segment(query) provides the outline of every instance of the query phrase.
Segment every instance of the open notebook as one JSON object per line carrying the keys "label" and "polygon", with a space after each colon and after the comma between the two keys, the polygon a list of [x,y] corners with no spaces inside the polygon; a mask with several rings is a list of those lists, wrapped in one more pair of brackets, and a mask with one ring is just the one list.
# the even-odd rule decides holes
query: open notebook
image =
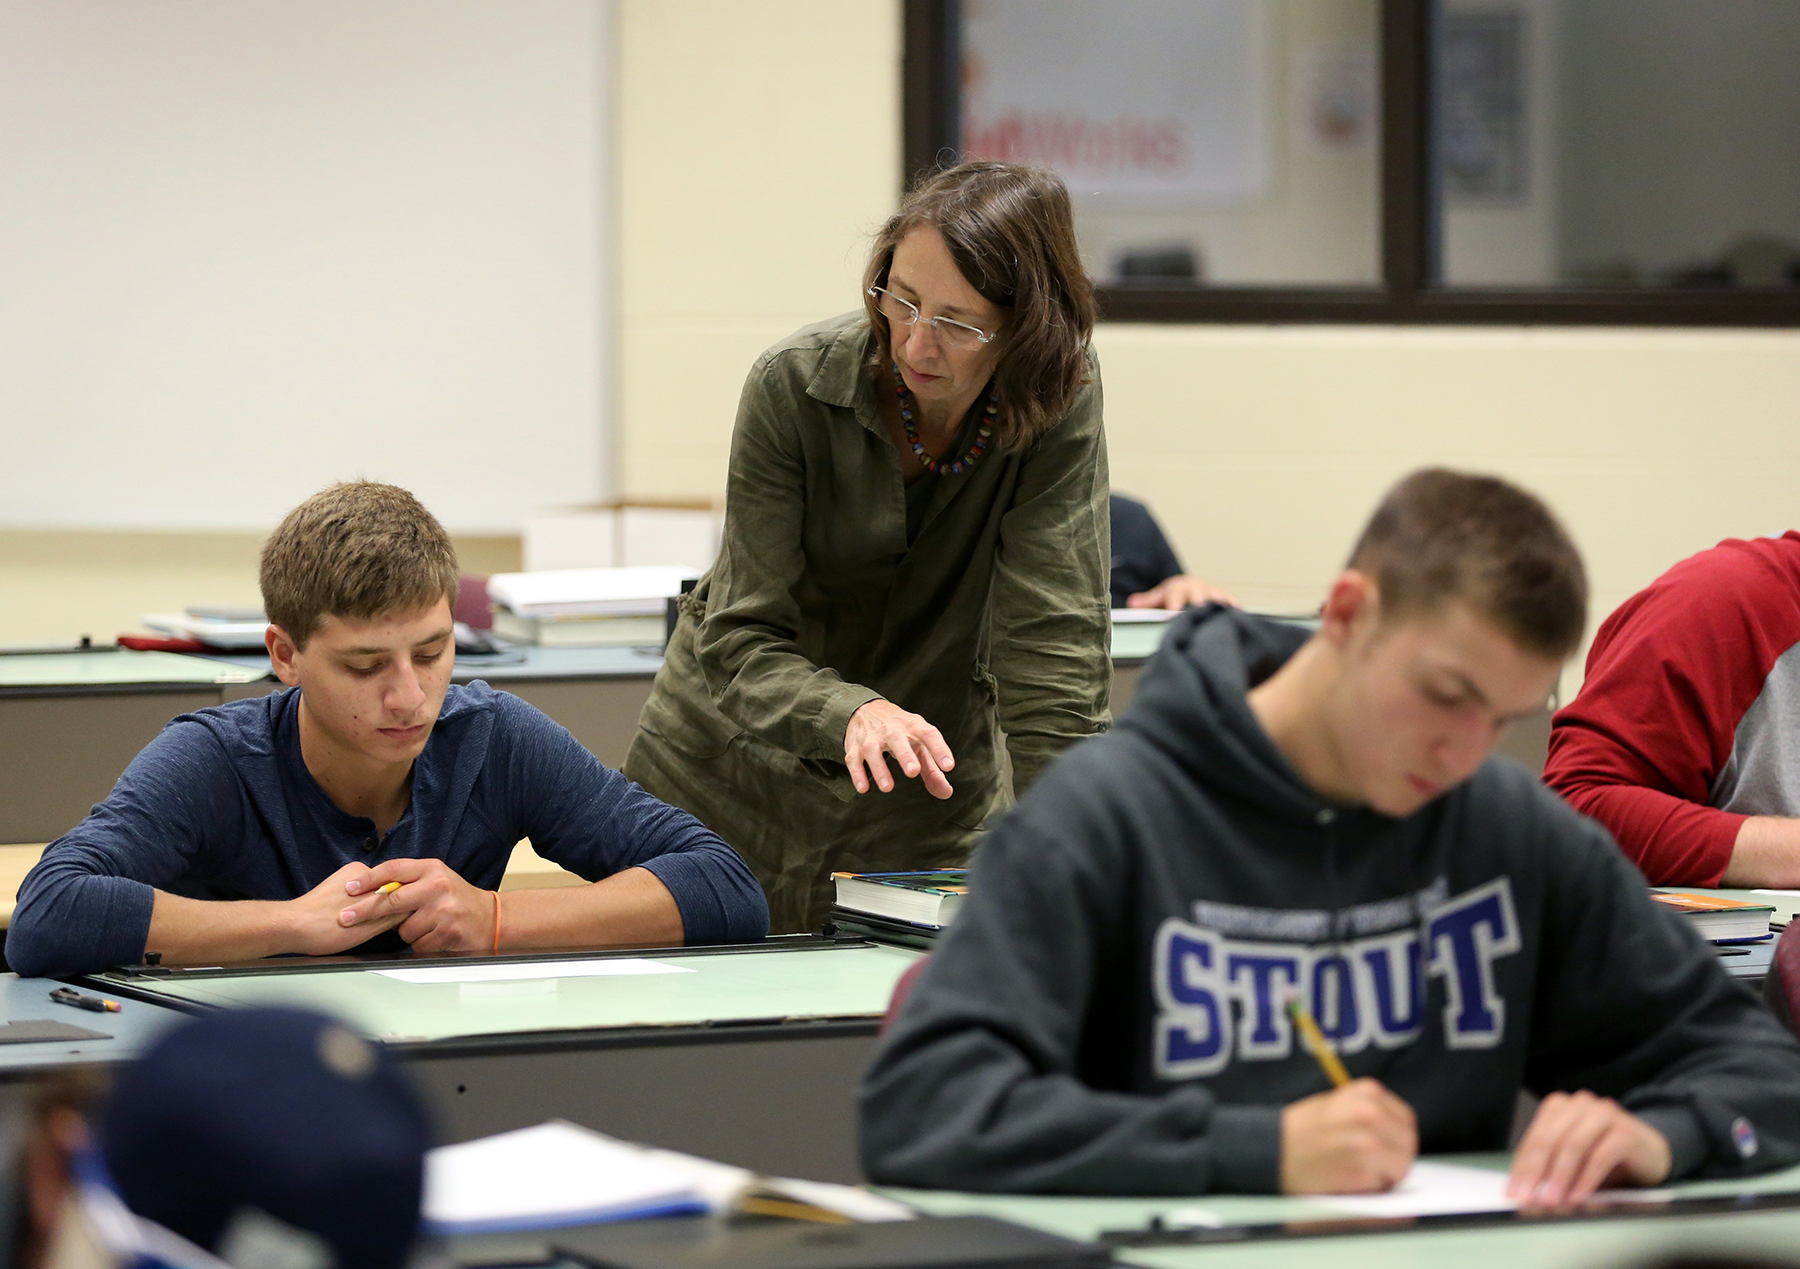
{"label": "open notebook", "polygon": [[803,1209],[821,1210],[855,1222],[909,1219],[914,1213],[903,1205],[851,1186],[759,1176],[746,1169],[674,1152],[635,1145],[560,1120],[432,1150],[427,1159],[423,1216],[427,1231],[438,1234],[475,1234],[538,1230],[670,1214],[766,1209],[771,1202],[785,1214],[804,1215]]}

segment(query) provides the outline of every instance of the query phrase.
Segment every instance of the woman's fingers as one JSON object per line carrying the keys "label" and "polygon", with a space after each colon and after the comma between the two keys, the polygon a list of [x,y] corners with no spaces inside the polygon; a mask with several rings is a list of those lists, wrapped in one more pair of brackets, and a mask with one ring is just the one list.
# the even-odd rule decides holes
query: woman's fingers
{"label": "woman's fingers", "polygon": [[894,757],[904,775],[910,778],[918,777],[922,769],[920,758],[915,755],[913,740],[908,729],[902,726],[891,729],[884,739],[884,746]]}
{"label": "woman's fingers", "polygon": [[932,796],[943,800],[952,796],[953,789],[944,773],[954,769],[955,757],[938,729],[920,716],[905,711],[882,699],[866,703],[853,714],[846,733],[845,762],[857,793],[866,793],[873,787],[891,793],[896,783],[887,763],[889,755],[906,778],[919,778]]}
{"label": "woman's fingers", "polygon": [[919,764],[923,783],[928,793],[940,800],[948,799],[953,793],[953,788],[942,772],[936,756],[924,740],[914,740],[920,760]]}
{"label": "woman's fingers", "polygon": [[884,792],[892,790],[893,782],[878,742],[866,742],[846,753],[846,761],[854,786],[859,794],[867,793],[871,787],[878,787]]}
{"label": "woman's fingers", "polygon": [[927,723],[922,718],[918,720],[924,726],[920,736],[924,750],[930,757],[938,772],[948,772],[954,769],[955,761],[953,753],[937,728]]}
{"label": "woman's fingers", "polygon": [[866,747],[864,759],[870,771],[876,786],[884,793],[893,791],[895,783],[886,761],[886,740],[877,740]]}

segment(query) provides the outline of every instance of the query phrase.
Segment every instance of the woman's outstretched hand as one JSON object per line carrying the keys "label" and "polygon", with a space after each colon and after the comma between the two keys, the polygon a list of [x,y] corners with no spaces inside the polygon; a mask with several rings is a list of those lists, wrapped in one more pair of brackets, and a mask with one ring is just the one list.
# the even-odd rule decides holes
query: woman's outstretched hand
{"label": "woman's outstretched hand", "polygon": [[954,768],[955,758],[938,729],[921,716],[908,712],[881,698],[862,705],[851,717],[846,733],[845,761],[858,794],[867,793],[872,786],[889,793],[896,786],[885,757],[891,754],[904,776],[921,779],[929,794],[939,799],[948,799],[954,790],[944,774]]}

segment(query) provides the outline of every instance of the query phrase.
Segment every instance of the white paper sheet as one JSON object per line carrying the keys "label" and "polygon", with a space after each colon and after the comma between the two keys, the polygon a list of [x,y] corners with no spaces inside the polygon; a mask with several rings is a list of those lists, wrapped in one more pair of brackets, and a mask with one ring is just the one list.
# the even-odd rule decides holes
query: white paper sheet
{"label": "white paper sheet", "polygon": [[[1321,1196],[1310,1200],[1348,1213],[1373,1217],[1403,1217],[1517,1210],[1519,1204],[1505,1195],[1506,1172],[1418,1160],[1395,1188],[1383,1194],[1367,1195]],[[1657,1202],[1671,1197],[1668,1190],[1602,1190],[1592,1197],[1596,1202]]]}
{"label": "white paper sheet", "polygon": [[1383,1194],[1322,1196],[1313,1201],[1344,1211],[1367,1216],[1392,1217],[1515,1210],[1518,1204],[1504,1194],[1507,1173],[1458,1165],[1416,1161],[1407,1175],[1391,1190]]}
{"label": "white paper sheet", "polygon": [[460,965],[377,970],[371,972],[408,983],[436,985],[482,983],[540,979],[667,974],[695,972],[690,968],[641,958],[623,958],[571,961]]}

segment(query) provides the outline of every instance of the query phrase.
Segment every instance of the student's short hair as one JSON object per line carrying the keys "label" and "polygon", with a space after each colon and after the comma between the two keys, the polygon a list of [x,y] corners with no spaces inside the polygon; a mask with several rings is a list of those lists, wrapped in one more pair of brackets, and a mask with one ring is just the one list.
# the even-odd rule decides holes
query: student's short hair
{"label": "student's short hair", "polygon": [[453,545],[442,525],[407,490],[367,480],[333,484],[291,510],[264,545],[259,568],[265,615],[302,649],[327,616],[365,620],[384,614],[416,612],[446,598],[454,608],[460,577]]}
{"label": "student's short hair", "polygon": [[1567,532],[1542,500],[1499,478],[1435,468],[1413,472],[1390,490],[1365,528],[1350,556],[1349,566],[1372,577],[1379,588],[1384,619],[1433,612],[1452,600],[1462,600],[1508,635],[1521,649],[1561,661],[1578,648],[1586,623],[1587,583],[1582,559]]}

